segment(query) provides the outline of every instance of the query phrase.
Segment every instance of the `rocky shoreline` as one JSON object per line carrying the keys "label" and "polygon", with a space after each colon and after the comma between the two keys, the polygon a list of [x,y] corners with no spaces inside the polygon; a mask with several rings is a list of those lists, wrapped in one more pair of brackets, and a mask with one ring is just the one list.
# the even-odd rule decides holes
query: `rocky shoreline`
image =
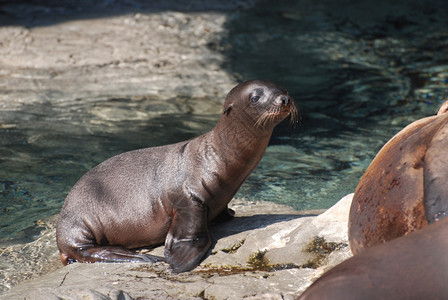
{"label": "rocky shoreline", "polygon": [[[165,263],[149,264],[83,264],[77,263],[64,267],[59,264],[54,238],[56,217],[50,218],[44,223],[45,229],[34,245],[46,245],[51,248],[50,255],[40,256],[42,268],[38,271],[44,273],[49,266],[54,271],[33,280],[23,282],[0,296],[3,299],[79,299],[85,297],[89,299],[259,299],[292,299],[303,291],[325,271],[351,256],[347,234],[347,223],[352,194],[349,194],[321,215],[318,211],[298,212],[284,206],[265,202],[248,203],[244,200],[233,200],[230,205],[236,212],[236,218],[228,222],[211,226],[211,231],[216,242],[210,255],[194,271],[178,274],[173,274]],[[156,255],[163,255],[163,245],[151,251]],[[15,265],[16,272],[26,271],[26,264]],[[33,253],[33,242],[27,246]]]}

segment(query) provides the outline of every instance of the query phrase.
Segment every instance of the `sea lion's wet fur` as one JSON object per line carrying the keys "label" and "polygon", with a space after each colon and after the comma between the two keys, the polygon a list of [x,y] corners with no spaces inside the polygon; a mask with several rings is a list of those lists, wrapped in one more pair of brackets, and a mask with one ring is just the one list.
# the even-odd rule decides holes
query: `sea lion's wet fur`
{"label": "sea lion's wet fur", "polygon": [[[162,259],[148,255],[138,254],[129,249],[165,244],[165,257],[175,272],[186,271],[196,267],[212,245],[207,223],[218,216],[231,217],[226,206],[259,162],[267,146],[274,127],[291,113],[297,115],[293,102],[286,90],[267,80],[254,80],[242,83],[231,90],[225,99],[223,113],[214,129],[196,138],[176,144],[132,151],[118,155],[102,163],[87,173],[77,182],[68,195],[61,211],[57,228],[57,241],[63,264],[73,260],[84,262],[156,261]],[[275,112],[268,116],[262,116],[265,112]],[[255,125],[260,119],[263,126]],[[256,93],[256,101],[250,101]]]}
{"label": "sea lion's wet fur", "polygon": [[414,299],[448,299],[448,258],[447,254],[448,244],[448,217],[418,231],[382,244],[377,245],[362,252],[343,262],[324,274],[311,285],[298,299],[305,300],[340,299],[349,300],[368,299],[389,300]]}
{"label": "sea lion's wet fur", "polygon": [[351,207],[349,219],[349,239],[352,252],[356,254],[370,247],[399,237],[420,229],[436,221],[445,216],[448,210],[448,115],[447,111],[448,101],[440,109],[437,115],[417,120],[398,133],[382,148],[364,174],[356,189]]}
{"label": "sea lion's wet fur", "polygon": [[308,288],[298,299],[304,300],[323,299],[448,299],[448,255],[448,219],[446,215],[448,208],[448,100],[440,108],[437,115],[419,120],[409,125],[392,138],[380,151],[363,176],[355,192],[349,216],[349,241],[354,256],[325,273]]}
{"label": "sea lion's wet fur", "polygon": [[447,101],[443,103],[440,107],[438,111],[437,115],[441,115],[447,112],[448,112],[448,101]]}

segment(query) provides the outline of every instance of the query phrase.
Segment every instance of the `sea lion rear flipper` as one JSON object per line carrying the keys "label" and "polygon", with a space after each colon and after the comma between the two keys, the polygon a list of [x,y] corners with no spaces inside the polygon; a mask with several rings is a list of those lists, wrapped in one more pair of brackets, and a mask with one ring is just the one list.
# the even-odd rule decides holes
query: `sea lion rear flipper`
{"label": "sea lion rear flipper", "polygon": [[84,262],[103,262],[107,263],[126,262],[149,262],[153,263],[162,261],[166,260],[162,257],[146,254],[139,254],[125,248],[117,246],[93,246],[91,247],[85,247],[81,249],[73,249],[69,254],[61,252],[61,259],[64,264],[65,265],[75,261]]}
{"label": "sea lion rear flipper", "polygon": [[448,123],[439,129],[439,131],[435,134],[427,151],[425,157],[424,184],[424,204],[426,217],[429,223],[432,223],[446,216],[448,209],[448,157],[445,153],[448,148]]}
{"label": "sea lion rear flipper", "polygon": [[165,258],[170,265],[174,272],[179,273],[189,271],[198,265],[209,249],[211,244],[211,238],[208,232],[207,223],[207,216],[208,210],[206,206],[200,202],[195,200],[194,205],[183,209],[177,208],[169,231],[166,238],[165,247]]}

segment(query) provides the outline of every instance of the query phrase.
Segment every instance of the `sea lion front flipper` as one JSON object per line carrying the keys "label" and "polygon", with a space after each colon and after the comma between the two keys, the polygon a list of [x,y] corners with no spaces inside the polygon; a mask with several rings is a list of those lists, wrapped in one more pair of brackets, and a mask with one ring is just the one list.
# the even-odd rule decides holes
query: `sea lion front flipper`
{"label": "sea lion front flipper", "polygon": [[234,210],[227,207],[213,219],[213,222],[216,223],[226,222],[232,220],[235,216],[235,212]]}
{"label": "sea lion front flipper", "polygon": [[193,205],[182,207],[176,207],[175,212],[170,229],[167,235],[165,243],[165,258],[170,265],[174,272],[179,273],[189,271],[198,265],[209,249],[211,245],[211,238],[208,231],[207,224],[207,218],[208,210],[207,206],[197,199],[193,199]]}
{"label": "sea lion front flipper", "polygon": [[448,174],[448,157],[447,153],[448,145],[448,122],[442,126],[432,139],[430,146],[427,150],[425,157],[424,184],[424,199],[425,213],[428,223],[432,223],[446,216],[448,212],[448,188],[447,184]]}

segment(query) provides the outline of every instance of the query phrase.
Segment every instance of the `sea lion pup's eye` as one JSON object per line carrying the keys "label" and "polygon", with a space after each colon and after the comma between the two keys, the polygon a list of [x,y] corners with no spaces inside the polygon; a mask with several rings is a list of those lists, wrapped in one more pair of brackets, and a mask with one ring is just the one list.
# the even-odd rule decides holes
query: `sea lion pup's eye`
{"label": "sea lion pup's eye", "polygon": [[250,100],[251,102],[251,103],[255,104],[260,98],[260,96],[255,96],[257,95],[253,96],[252,96]]}

